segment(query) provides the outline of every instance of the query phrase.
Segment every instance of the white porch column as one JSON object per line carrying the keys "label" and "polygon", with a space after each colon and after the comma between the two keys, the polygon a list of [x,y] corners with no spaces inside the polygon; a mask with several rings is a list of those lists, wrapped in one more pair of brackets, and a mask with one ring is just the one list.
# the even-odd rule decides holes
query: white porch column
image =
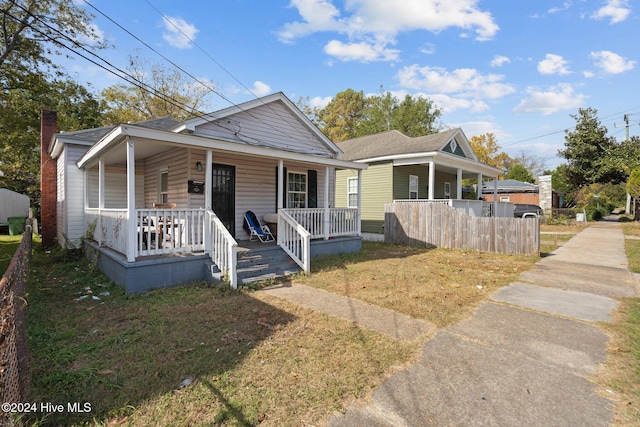
{"label": "white porch column", "polygon": [[277,210],[284,208],[283,192],[284,186],[285,185],[284,180],[285,179],[284,174],[284,170],[283,161],[281,158],[278,162],[278,185],[276,190],[277,192]]}
{"label": "white porch column", "polygon": [[361,199],[362,185],[362,170],[358,168],[357,175],[357,217],[356,219],[357,235],[361,237],[361,205],[362,197]]}
{"label": "white porch column", "polygon": [[204,194],[205,200],[204,206],[206,210],[212,210],[212,153],[211,149],[206,151],[205,168],[205,178],[204,180],[205,190]]}
{"label": "white porch column", "polygon": [[329,177],[330,167],[325,167],[324,192],[324,214],[323,229],[324,239],[328,240],[330,236],[330,230],[331,220],[329,204],[329,184],[330,182]]}
{"label": "white porch column", "polygon": [[435,196],[435,163],[433,159],[432,159],[428,161],[429,167],[428,199],[430,200],[434,200]]}
{"label": "white porch column", "polygon": [[126,145],[127,153],[127,235],[127,261],[131,262],[135,261],[135,255],[137,251],[136,242],[137,244],[137,219],[135,201],[135,156],[133,140],[129,137],[127,137]]}
{"label": "white porch column", "polygon": [[[105,206],[105,166],[103,158],[101,157],[98,163],[98,214],[95,231],[98,231],[102,229],[101,223],[102,221],[102,211]],[[88,197],[89,199],[88,190],[89,187],[88,182],[88,177],[86,183],[87,187],[87,191],[86,195],[87,199],[87,206],[88,204]],[[97,239],[99,247],[101,244],[101,239]],[[89,172],[87,170],[87,177]],[[94,233],[94,239],[96,234]]]}
{"label": "white porch column", "polygon": [[477,193],[476,195],[478,200],[482,200],[483,199],[482,192],[482,181],[483,177],[482,173],[478,173],[477,176],[477,183],[478,181],[477,188]]}
{"label": "white porch column", "polygon": [[[204,183],[205,187],[204,196],[205,200],[204,205],[206,211],[212,210],[212,150],[206,150],[205,169],[205,176]],[[211,254],[213,237],[211,237],[211,226],[208,215],[205,214],[205,218],[204,231],[206,237],[204,240],[206,253]]]}
{"label": "white porch column", "polygon": [[458,167],[457,172],[457,179],[456,194],[456,198],[460,200],[460,199],[464,198],[462,196],[462,169]]}

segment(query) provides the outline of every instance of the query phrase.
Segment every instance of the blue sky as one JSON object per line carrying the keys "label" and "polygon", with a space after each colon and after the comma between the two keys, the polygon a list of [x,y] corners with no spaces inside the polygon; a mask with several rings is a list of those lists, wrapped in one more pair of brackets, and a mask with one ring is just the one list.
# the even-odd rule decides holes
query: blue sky
{"label": "blue sky", "polygon": [[[582,107],[596,108],[603,125],[619,140],[625,137],[623,114],[630,114],[630,135],[640,135],[640,85],[637,40],[640,15],[636,3],[630,0],[488,1],[460,0],[233,0],[223,1],[128,0],[89,0],[97,9],[193,75],[213,86],[223,97],[211,94],[210,105],[213,110],[282,90],[292,101],[308,97],[314,105],[324,106],[338,92],[349,88],[369,94],[378,93],[381,86],[399,97],[418,95],[430,98],[443,110],[442,125],[462,128],[468,137],[493,131],[502,149],[514,157],[522,153],[539,157],[551,169],[563,161],[556,153],[564,144],[564,129],[574,129],[575,121],[569,116]],[[125,69],[129,55],[136,53],[151,62],[171,68],[170,64],[85,3],[85,7],[96,16],[95,23],[100,34],[114,46],[100,54],[114,64]],[[89,82],[96,91],[121,81],[79,58],[66,65],[82,83]]]}

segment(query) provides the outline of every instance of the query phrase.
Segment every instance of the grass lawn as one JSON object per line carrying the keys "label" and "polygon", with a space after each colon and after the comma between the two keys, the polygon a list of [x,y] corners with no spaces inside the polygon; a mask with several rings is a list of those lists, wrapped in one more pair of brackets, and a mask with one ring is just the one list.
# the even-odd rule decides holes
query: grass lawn
{"label": "grass lawn", "polygon": [[23,236],[21,235],[12,236],[4,234],[0,234],[0,270],[3,274],[6,271],[21,241]]}
{"label": "grass lawn", "polygon": [[[36,250],[28,296],[28,332],[32,363],[31,402],[89,402],[93,411],[87,414],[27,418],[28,422],[43,425],[95,424],[102,425],[252,425],[293,426],[322,424],[335,412],[341,412],[356,399],[365,399],[380,382],[418,357],[422,342],[401,342],[378,333],[357,328],[351,323],[296,306],[257,291],[227,292],[201,284],[153,291],[138,295],[126,295],[85,260]],[[348,256],[323,258],[314,263],[314,273],[297,281],[355,297],[445,326],[456,323],[470,314],[492,291],[511,282],[521,271],[531,267],[538,257],[514,257],[458,251],[432,250],[366,243],[362,252]]]}
{"label": "grass lawn", "polygon": [[[606,367],[598,379],[605,389],[612,391],[616,394],[607,393],[607,397],[616,396],[617,402],[615,424],[623,426],[635,426],[640,425],[640,383],[638,379],[640,375],[640,298],[621,298],[619,307],[615,314],[615,323],[604,325],[610,336]],[[630,270],[635,273],[640,273],[640,240],[632,238],[635,237],[640,238],[640,224],[632,222],[625,222],[622,226],[624,234],[629,238],[625,239],[625,246]]]}

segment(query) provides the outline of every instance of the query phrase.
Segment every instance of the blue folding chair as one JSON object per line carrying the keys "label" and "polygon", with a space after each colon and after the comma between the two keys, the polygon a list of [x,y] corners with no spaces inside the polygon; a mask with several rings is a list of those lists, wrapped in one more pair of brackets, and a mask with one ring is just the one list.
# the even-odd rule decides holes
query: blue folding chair
{"label": "blue folding chair", "polygon": [[255,214],[251,211],[247,211],[244,216],[245,222],[245,228],[250,234],[250,241],[255,236],[263,243],[274,241],[275,239],[268,226],[260,223]]}

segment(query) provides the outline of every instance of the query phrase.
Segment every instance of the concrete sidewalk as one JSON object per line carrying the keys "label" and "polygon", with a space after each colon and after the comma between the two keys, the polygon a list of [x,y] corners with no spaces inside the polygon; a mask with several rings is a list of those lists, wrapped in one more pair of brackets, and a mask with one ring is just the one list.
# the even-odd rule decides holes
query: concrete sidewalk
{"label": "concrete sidewalk", "polygon": [[[597,322],[611,321],[611,312],[618,306],[615,297],[637,295],[636,278],[629,272],[624,247],[624,237],[617,223],[599,223],[586,229],[522,275],[519,282],[501,289],[477,310],[473,317],[456,326],[442,330],[424,346],[421,360],[388,379],[377,388],[369,406],[351,406],[345,415],[331,417],[328,426],[440,426],[444,425],[549,426],[606,426],[612,421],[613,403],[600,396],[588,378],[597,374],[600,365],[605,362],[607,336],[597,327]],[[322,295],[295,285],[285,291],[274,289],[269,292],[295,301],[295,294],[306,295],[304,299],[316,299]],[[348,303],[352,318],[376,319],[375,307]],[[317,308],[332,313],[333,304]],[[374,310],[366,315],[357,313],[361,310]],[[411,328],[410,319],[400,328]],[[426,333],[430,332],[429,325],[424,325]],[[366,322],[358,322],[361,326],[368,327]]]}

